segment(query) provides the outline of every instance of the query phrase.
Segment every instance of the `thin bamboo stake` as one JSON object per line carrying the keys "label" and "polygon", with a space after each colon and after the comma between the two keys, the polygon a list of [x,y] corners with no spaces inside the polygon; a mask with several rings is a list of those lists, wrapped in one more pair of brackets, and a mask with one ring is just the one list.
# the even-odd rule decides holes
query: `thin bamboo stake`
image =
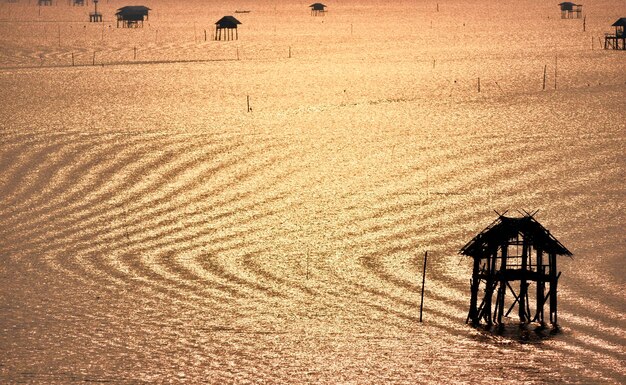
{"label": "thin bamboo stake", "polygon": [[555,56],[555,70],[554,77],[555,75],[554,84],[554,88],[556,91],[557,87],[557,81],[558,63],[558,58],[556,54]]}
{"label": "thin bamboo stake", "polygon": [[426,271],[427,261],[428,251],[426,251],[424,255],[424,259],[423,270],[421,294],[420,313],[420,320],[419,318],[420,323],[422,322],[423,318],[423,313],[424,293],[425,283]]}

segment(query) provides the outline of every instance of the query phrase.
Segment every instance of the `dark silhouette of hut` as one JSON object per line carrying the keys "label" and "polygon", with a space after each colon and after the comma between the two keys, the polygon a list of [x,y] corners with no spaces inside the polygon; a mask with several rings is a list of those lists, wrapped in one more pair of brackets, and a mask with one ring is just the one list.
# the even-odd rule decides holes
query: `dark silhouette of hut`
{"label": "dark silhouette of hut", "polygon": [[321,3],[314,3],[309,6],[311,9],[311,15],[315,16],[320,15],[324,16],[326,12],[325,8],[327,6]]}
{"label": "dark silhouette of hut", "polygon": [[581,18],[582,14],[582,5],[577,4],[570,2],[563,2],[559,4],[560,8],[561,12],[561,18],[565,19],[566,18],[570,19],[573,18]]}
{"label": "dark silhouette of hut", "polygon": [[615,34],[611,34],[609,33],[605,34],[605,49],[626,50],[626,18],[621,18],[611,25],[615,28]]}
{"label": "dark silhouette of hut", "polygon": [[119,28],[121,21],[123,29],[124,28],[138,27],[140,23],[143,28],[143,21],[148,19],[149,12],[151,9],[144,6],[124,6],[126,7],[119,8],[116,13],[117,21],[117,27]]}
{"label": "dark silhouette of hut", "polygon": [[98,4],[99,0],[93,0],[94,6],[94,12],[90,12],[89,16],[90,22],[101,22],[103,21],[102,14],[98,12]]}
{"label": "dark silhouette of hut", "polygon": [[38,0],[38,6],[51,6],[52,4],[52,0]]}
{"label": "dark silhouette of hut", "polygon": [[[522,323],[531,322],[538,322],[544,325],[544,305],[549,299],[550,321],[555,328],[557,324],[557,286],[560,275],[557,271],[557,256],[564,255],[570,256],[573,254],[568,250],[535,219],[532,214],[525,213],[524,217],[508,217],[501,215],[460,250],[460,254],[473,257],[470,308],[466,323],[471,320],[473,325],[478,325],[483,318],[489,326],[494,322],[502,325],[503,314],[506,318],[517,304],[519,318]],[[533,317],[530,309],[529,292],[530,282],[536,282],[535,301],[535,312]],[[515,300],[505,310],[505,298],[508,287]],[[495,307],[492,313],[492,297],[497,288]],[[520,281],[517,294],[511,282]],[[479,305],[479,293],[485,293]],[[550,289],[545,293],[546,285]]]}
{"label": "dark silhouette of hut", "polygon": [[214,40],[222,40],[222,36],[224,40],[233,40],[233,37],[238,40],[238,25],[242,23],[232,16],[224,16],[219,20],[215,23],[216,27]]}
{"label": "dark silhouette of hut", "polygon": [[85,4],[85,0],[71,0],[71,5],[74,6],[84,6]]}

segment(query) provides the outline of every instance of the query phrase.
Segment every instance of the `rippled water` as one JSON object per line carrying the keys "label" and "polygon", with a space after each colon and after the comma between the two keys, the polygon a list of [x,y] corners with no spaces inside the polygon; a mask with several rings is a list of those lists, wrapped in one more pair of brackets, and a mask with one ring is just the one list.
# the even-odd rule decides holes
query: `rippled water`
{"label": "rippled water", "polygon": [[[354,1],[330,3],[326,17],[311,17],[304,3],[234,1],[227,3],[145,1],[154,11],[143,29],[117,30],[110,17],[122,1],[103,2],[104,25],[84,24],[87,8],[60,5],[41,9],[24,1],[0,4],[0,383],[347,383],[626,383],[625,287],[626,59],[623,52],[599,50],[598,39],[625,10],[622,1],[585,2],[586,32],[580,20],[560,20],[557,5],[528,2],[440,2],[399,2]],[[575,256],[560,260],[559,334],[537,333],[511,319],[502,335],[471,328],[464,323],[469,303],[470,262],[457,251],[502,210],[540,210],[537,217]],[[215,20],[238,9],[252,12],[236,15],[242,22],[238,42],[203,41]],[[422,255],[429,251],[424,322],[419,324]],[[544,65],[547,73],[546,91],[542,91]]]}

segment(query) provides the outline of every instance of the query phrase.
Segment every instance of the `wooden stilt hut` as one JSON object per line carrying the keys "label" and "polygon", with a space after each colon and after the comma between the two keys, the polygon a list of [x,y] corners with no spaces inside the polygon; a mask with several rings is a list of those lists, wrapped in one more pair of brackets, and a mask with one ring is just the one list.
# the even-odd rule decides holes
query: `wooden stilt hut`
{"label": "wooden stilt hut", "polygon": [[136,28],[140,26],[144,27],[143,26],[144,20],[148,20],[150,8],[143,6],[124,6],[126,7],[119,8],[116,13],[117,21],[117,28],[120,28],[120,22],[123,28]]}
{"label": "wooden stilt hut", "polygon": [[611,34],[609,33],[605,34],[605,42],[604,47],[605,49],[626,50],[626,18],[621,18],[611,25],[615,28],[615,34]]}
{"label": "wooden stilt hut", "polygon": [[85,0],[71,0],[71,5],[74,6],[85,6]]}
{"label": "wooden stilt hut", "polygon": [[52,0],[38,0],[38,6],[51,6],[52,4]]}
{"label": "wooden stilt hut", "polygon": [[[557,255],[573,255],[530,214],[526,213],[523,217],[508,217],[501,215],[460,250],[460,254],[473,257],[470,306],[467,322],[471,321],[473,325],[478,325],[482,319],[490,326],[494,322],[502,326],[502,317],[507,317],[517,304],[519,318],[521,323],[538,322],[544,326],[544,305],[549,301],[550,321],[553,326],[557,326],[557,286],[560,272],[557,273]],[[535,303],[534,316],[531,311],[529,293],[534,294]],[[505,303],[507,290],[513,295],[513,303]],[[532,281],[536,283],[535,294],[529,290]],[[492,312],[492,301],[496,292],[495,305]],[[514,288],[514,281],[519,281],[519,288]]]}
{"label": "wooden stilt hut", "polygon": [[99,0],[93,0],[94,8],[94,12],[90,12],[89,16],[90,22],[101,22],[103,21],[102,14],[98,12],[98,4]]}
{"label": "wooden stilt hut", "polygon": [[326,5],[325,5],[321,3],[314,3],[309,6],[311,9],[311,15],[314,16],[324,16],[326,12]]}
{"label": "wooden stilt hut", "polygon": [[561,12],[561,19],[582,18],[582,5],[569,2],[563,2],[558,4],[560,8]]}
{"label": "wooden stilt hut", "polygon": [[232,16],[224,16],[219,20],[215,23],[216,27],[215,33],[214,40],[238,40],[238,31],[237,27],[242,23]]}

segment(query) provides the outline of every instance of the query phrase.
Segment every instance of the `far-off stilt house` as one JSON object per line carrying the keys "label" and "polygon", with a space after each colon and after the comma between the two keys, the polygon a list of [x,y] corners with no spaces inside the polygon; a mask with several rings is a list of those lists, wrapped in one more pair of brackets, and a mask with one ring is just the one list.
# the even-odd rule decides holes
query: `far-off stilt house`
{"label": "far-off stilt house", "polygon": [[85,4],[85,0],[71,0],[72,7],[73,6],[84,6]]}
{"label": "far-off stilt house", "polygon": [[116,13],[117,21],[117,28],[120,28],[120,22],[123,28],[128,28],[139,27],[140,24],[143,28],[143,24],[144,20],[148,20],[149,11],[152,9],[144,6],[124,6],[126,7],[119,8]]}
{"label": "far-off stilt house", "polygon": [[52,0],[38,0],[38,6],[51,6],[52,4]]}
{"label": "far-off stilt house", "polygon": [[[549,317],[553,326],[557,327],[557,285],[560,274],[557,270],[557,257],[563,255],[573,255],[530,214],[520,217],[506,217],[502,215],[480,233],[461,249],[460,254],[473,257],[470,306],[467,322],[471,321],[473,325],[478,325],[482,319],[490,326],[494,322],[502,326],[502,318],[508,316],[517,304],[519,318],[522,323],[538,322],[544,326],[544,305],[549,302]],[[513,299],[506,301],[506,291],[511,293]],[[496,292],[495,305],[492,310],[493,296]],[[519,281],[519,288],[514,288],[514,281]],[[533,292],[530,288],[532,281],[536,284]],[[531,312],[532,300],[536,303]]]}
{"label": "far-off stilt house", "polygon": [[577,4],[570,2],[563,2],[558,4],[560,8],[561,12],[561,19],[582,18],[582,5]]}
{"label": "far-off stilt house", "polygon": [[103,20],[102,14],[98,12],[98,4],[99,0],[93,0],[94,8],[94,12],[90,12],[89,15],[90,22],[102,22]]}
{"label": "far-off stilt house", "polygon": [[611,25],[615,28],[615,34],[611,34],[609,33],[605,34],[605,42],[604,49],[626,50],[626,18],[621,18]]}
{"label": "far-off stilt house", "polygon": [[316,16],[320,15],[323,16],[325,15],[326,11],[326,5],[325,5],[321,3],[314,3],[309,6],[311,9],[311,15]]}
{"label": "far-off stilt house", "polygon": [[214,40],[233,40],[233,38],[238,40],[238,31],[237,27],[242,23],[232,16],[224,16],[219,20],[215,23],[216,27],[215,33]]}

